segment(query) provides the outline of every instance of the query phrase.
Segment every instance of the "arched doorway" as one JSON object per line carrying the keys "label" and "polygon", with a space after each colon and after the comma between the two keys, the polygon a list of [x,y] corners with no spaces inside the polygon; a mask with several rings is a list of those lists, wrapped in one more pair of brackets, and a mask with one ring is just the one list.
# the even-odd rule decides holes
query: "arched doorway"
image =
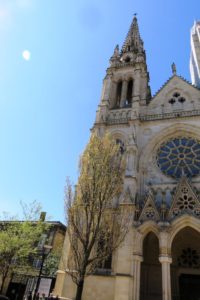
{"label": "arched doorway", "polygon": [[145,238],[143,244],[143,261],[141,265],[141,269],[140,292],[140,300],[162,300],[162,280],[161,265],[159,261],[159,242],[157,237],[154,233],[150,232]]}
{"label": "arched doorway", "polygon": [[175,237],[173,241],[171,250],[172,250],[171,280],[172,294],[172,300],[200,300],[200,233],[193,229],[194,228],[186,227],[179,231]]}

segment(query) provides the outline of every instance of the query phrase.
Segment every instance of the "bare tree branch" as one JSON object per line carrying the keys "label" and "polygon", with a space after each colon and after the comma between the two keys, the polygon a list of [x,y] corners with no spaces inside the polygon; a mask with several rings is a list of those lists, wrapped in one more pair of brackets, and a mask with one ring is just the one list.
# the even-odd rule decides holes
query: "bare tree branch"
{"label": "bare tree branch", "polygon": [[130,227],[130,214],[119,202],[114,200],[118,199],[123,190],[124,173],[125,169],[125,163],[123,155],[119,152],[119,146],[107,135],[102,138],[92,135],[89,143],[80,160],[79,169],[80,167],[80,174],[76,190],[73,190],[72,184],[67,180],[65,195],[65,203],[66,215],[68,226],[68,235],[70,243],[70,252],[68,260],[67,272],[71,275],[72,279],[77,285],[77,289],[76,300],[80,300],[82,292],[85,277],[96,269],[101,264],[110,257],[123,241]]}

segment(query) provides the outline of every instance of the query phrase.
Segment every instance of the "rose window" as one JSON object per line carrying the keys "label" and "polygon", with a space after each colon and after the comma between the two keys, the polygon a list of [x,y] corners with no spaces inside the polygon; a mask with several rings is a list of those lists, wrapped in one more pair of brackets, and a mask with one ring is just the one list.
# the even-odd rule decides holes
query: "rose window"
{"label": "rose window", "polygon": [[191,268],[198,268],[200,264],[200,258],[196,250],[189,248],[187,248],[182,250],[182,254],[178,257],[178,265],[182,267]]}
{"label": "rose window", "polygon": [[180,210],[193,210],[195,206],[195,201],[192,197],[187,195],[188,194],[185,194],[180,197],[179,198],[177,202],[177,206],[178,206]]}
{"label": "rose window", "polygon": [[154,218],[155,214],[156,213],[152,210],[154,209],[148,209],[146,212],[146,217],[149,219]]}
{"label": "rose window", "polygon": [[175,178],[179,178],[183,176],[191,177],[196,176],[200,174],[200,141],[191,138],[181,137],[168,140],[166,143],[162,144],[157,153],[157,158],[156,156],[157,163],[162,172],[167,175]]}

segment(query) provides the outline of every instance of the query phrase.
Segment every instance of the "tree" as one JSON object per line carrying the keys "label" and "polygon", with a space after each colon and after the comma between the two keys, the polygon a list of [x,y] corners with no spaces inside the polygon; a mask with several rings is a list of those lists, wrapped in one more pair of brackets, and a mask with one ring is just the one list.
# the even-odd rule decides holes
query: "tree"
{"label": "tree", "polygon": [[62,249],[61,247],[58,248],[53,250],[49,253],[44,262],[44,265],[42,270],[42,274],[48,276],[55,276],[58,269],[59,264],[61,255]]}
{"label": "tree", "polygon": [[130,215],[126,209],[126,206],[121,204],[119,200],[123,187],[125,164],[124,157],[120,150],[120,146],[111,137],[107,135],[101,138],[93,134],[87,147],[80,159],[80,172],[77,186],[74,191],[71,184],[68,179],[66,187],[66,206],[68,229],[67,229],[70,245],[70,253],[67,262],[67,271],[76,285],[77,285],[76,300],[81,300],[85,276],[95,272],[96,268],[104,263],[120,245],[123,241],[129,229],[130,221]]}
{"label": "tree", "polygon": [[0,226],[0,276],[1,278],[0,293],[2,293],[4,286],[5,280],[12,275],[14,271],[19,269],[28,268],[30,263],[29,258],[37,253],[37,244],[39,241],[42,233],[47,229],[47,225],[43,221],[39,219],[40,209],[41,209],[40,204],[34,201],[28,205],[22,203],[22,205],[24,216],[24,220],[20,221],[15,217],[9,217],[7,216],[5,221],[1,221]]}

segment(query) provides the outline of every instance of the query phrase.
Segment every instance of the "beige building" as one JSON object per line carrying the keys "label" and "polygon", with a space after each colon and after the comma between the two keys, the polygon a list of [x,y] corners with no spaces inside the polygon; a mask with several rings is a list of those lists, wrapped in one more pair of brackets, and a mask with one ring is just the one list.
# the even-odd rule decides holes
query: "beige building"
{"label": "beige building", "polygon": [[[30,253],[28,267],[18,265],[17,271],[16,269],[13,274],[7,276],[5,284],[2,292],[8,296],[10,300],[20,300],[25,299],[30,290],[34,294],[37,283],[38,281],[38,288],[40,288],[40,282],[46,282],[50,285],[45,289],[48,297],[49,292],[53,290],[55,283],[55,270],[57,269],[59,261],[59,256],[61,256],[61,252],[65,237],[66,230],[66,226],[62,223],[58,221],[45,221],[45,217],[46,213],[42,212],[40,218],[47,224],[47,229],[42,235],[37,247],[37,252],[34,256]],[[47,255],[44,251],[45,251],[45,246],[54,253],[58,256],[57,261],[55,256],[51,263],[51,268],[46,274],[45,269],[45,262],[48,260]],[[9,223],[12,221],[0,221],[1,225],[4,223]],[[41,268],[40,278],[38,277]],[[2,279],[0,276],[0,284]],[[34,227],[34,221],[33,224]]]}
{"label": "beige building", "polygon": [[[135,16],[121,51],[117,45],[110,60],[110,66],[107,70],[103,85],[101,100],[97,112],[94,128],[101,136],[108,131],[121,143],[127,163],[122,201],[133,209],[133,225],[124,243],[113,256],[110,268],[104,269],[91,276],[87,277],[83,293],[83,300],[196,300],[200,299],[200,90],[176,74],[176,66],[172,64],[172,75],[156,94],[152,98],[149,85],[149,79],[143,42],[140,36],[136,17]],[[58,271],[56,287],[56,293],[63,297],[73,299],[75,295],[75,287],[63,268]],[[69,250],[69,246],[66,239],[65,251],[66,257]]]}

